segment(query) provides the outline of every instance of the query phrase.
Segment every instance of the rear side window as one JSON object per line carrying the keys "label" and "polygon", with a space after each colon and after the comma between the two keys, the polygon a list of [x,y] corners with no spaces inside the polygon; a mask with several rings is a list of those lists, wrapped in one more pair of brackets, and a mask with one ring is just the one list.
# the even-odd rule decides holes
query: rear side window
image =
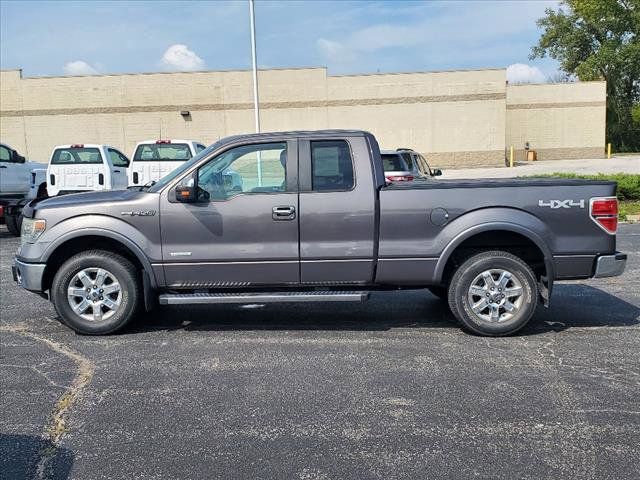
{"label": "rear side window", "polygon": [[174,144],[164,143],[160,144],[151,144],[139,145],[136,150],[134,156],[134,161],[186,161],[192,157],[188,144],[178,143]]}
{"label": "rear side window", "polygon": [[10,162],[11,160],[11,152],[7,147],[0,145],[0,161],[3,162]]}
{"label": "rear side window", "polygon": [[60,148],[55,150],[52,157],[51,164],[102,164],[102,159],[98,148]]}
{"label": "rear side window", "polygon": [[382,154],[382,159],[384,171],[388,172],[391,171],[406,171],[407,168],[400,154],[393,153],[395,154]]}
{"label": "rear side window", "polygon": [[128,167],[129,164],[129,160],[120,152],[114,149],[109,149],[109,153],[111,161],[114,167]]}
{"label": "rear side window", "polygon": [[351,190],[354,185],[354,177],[353,164],[349,146],[347,142],[343,140],[333,140],[329,141],[311,141],[312,190],[317,191],[338,191]]}
{"label": "rear side window", "polygon": [[202,144],[196,144],[195,147],[196,154],[201,152],[202,151],[206,149],[206,146]]}
{"label": "rear side window", "polygon": [[403,157],[405,163],[410,171],[414,170],[412,155],[409,153],[402,153],[402,159]]}

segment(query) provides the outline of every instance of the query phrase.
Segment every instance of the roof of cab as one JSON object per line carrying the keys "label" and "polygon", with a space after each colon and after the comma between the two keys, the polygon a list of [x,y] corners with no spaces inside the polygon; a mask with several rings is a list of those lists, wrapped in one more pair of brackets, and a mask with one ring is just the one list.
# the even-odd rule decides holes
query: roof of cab
{"label": "roof of cab", "polygon": [[172,143],[203,143],[196,140],[174,139],[154,139],[152,140],[146,140],[138,142],[137,142],[136,146],[143,145],[155,144],[158,142],[168,141]]}
{"label": "roof of cab", "polygon": [[102,147],[111,148],[116,148],[109,145],[103,144],[98,144],[78,143],[73,143],[75,144],[70,144],[58,145],[54,147],[54,151],[55,149],[68,148],[78,148],[76,147],[83,148],[104,148]]}

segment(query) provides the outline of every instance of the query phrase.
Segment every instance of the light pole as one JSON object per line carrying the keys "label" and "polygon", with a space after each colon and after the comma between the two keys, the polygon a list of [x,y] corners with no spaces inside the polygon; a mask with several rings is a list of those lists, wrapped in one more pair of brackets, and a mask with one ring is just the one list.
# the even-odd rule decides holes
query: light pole
{"label": "light pole", "polygon": [[[255,126],[256,133],[260,133],[260,125],[259,104],[258,87],[257,64],[255,25],[254,0],[249,0],[250,23],[251,35],[252,63],[253,85],[254,108]],[[260,152],[258,150],[257,155],[257,163],[258,185],[262,187],[262,173]]]}

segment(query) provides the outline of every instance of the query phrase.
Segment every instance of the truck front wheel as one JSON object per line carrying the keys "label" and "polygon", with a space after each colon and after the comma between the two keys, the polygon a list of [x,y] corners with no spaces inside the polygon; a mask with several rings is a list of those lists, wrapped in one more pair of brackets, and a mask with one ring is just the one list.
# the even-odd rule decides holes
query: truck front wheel
{"label": "truck front wheel", "polygon": [[516,256],[504,251],[486,251],[468,258],[455,272],[450,283],[448,293],[448,302],[453,313],[467,330],[478,335],[493,336],[509,335],[524,327],[532,317],[537,305],[537,285],[534,273],[528,265]]}
{"label": "truck front wheel", "polygon": [[136,313],[141,297],[141,291],[135,266],[127,259],[120,255],[102,250],[93,250],[79,253],[63,263],[54,277],[51,289],[51,296],[56,310],[66,325],[81,334],[96,335],[113,333],[128,324]]}
{"label": "truck front wheel", "polygon": [[16,215],[7,215],[5,218],[6,225],[9,232],[14,236],[20,236],[23,216],[20,214]]}

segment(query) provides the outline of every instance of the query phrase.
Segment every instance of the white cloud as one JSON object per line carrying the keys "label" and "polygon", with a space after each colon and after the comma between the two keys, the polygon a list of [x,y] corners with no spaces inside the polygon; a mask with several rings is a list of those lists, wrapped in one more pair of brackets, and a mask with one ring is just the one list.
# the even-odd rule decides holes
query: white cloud
{"label": "white cloud", "polygon": [[194,71],[204,69],[206,65],[203,59],[198,56],[195,52],[189,49],[186,45],[180,44],[175,44],[168,47],[163,56],[161,61],[166,69],[176,71]]}
{"label": "white cloud", "polygon": [[316,43],[319,50],[328,60],[338,63],[348,63],[354,61],[356,57],[356,54],[352,48],[347,47],[343,44],[337,41],[329,40],[323,38],[319,38]]}
{"label": "white cloud", "polygon": [[92,66],[86,62],[81,60],[78,60],[65,63],[63,67],[63,70],[66,75],[76,76],[77,75],[96,75],[100,73],[97,68]]}
{"label": "white cloud", "polygon": [[506,72],[507,79],[511,84],[524,83],[545,83],[546,77],[538,67],[533,67],[525,64],[517,63],[508,66]]}

